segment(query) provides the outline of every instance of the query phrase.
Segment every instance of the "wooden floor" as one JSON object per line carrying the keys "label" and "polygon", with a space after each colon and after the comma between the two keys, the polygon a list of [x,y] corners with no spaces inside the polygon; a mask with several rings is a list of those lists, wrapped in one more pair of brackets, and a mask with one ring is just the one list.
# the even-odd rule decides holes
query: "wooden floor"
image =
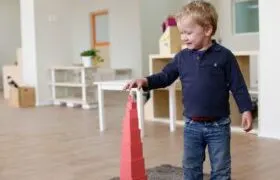
{"label": "wooden floor", "polygon": [[[74,109],[62,107],[43,107],[31,109],[17,109],[8,107],[6,101],[0,98],[0,180],[107,180],[112,177],[119,175],[119,169],[121,130],[121,122],[123,117],[126,98],[126,94],[120,93],[113,94],[105,93],[106,114],[108,123],[108,130],[104,133],[99,133],[98,128],[98,114],[97,110],[84,110],[77,108]],[[280,180],[280,141],[265,139],[261,139],[251,134],[232,134],[232,143],[233,179],[238,180]],[[170,133],[167,124],[146,122],[145,125],[147,135],[144,139],[144,154],[146,167],[152,167],[163,164],[172,164],[180,167],[183,147],[182,126],[174,133]],[[209,160],[205,161],[205,172],[209,174]]]}

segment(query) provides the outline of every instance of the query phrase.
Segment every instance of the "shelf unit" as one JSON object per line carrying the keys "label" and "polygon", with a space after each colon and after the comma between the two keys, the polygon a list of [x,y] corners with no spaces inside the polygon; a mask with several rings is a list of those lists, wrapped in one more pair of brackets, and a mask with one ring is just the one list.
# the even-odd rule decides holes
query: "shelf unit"
{"label": "shelf unit", "polygon": [[[151,96],[150,100],[146,103],[145,108],[145,119],[150,120],[156,121],[167,122],[169,121],[169,93],[167,88],[162,88],[160,89],[156,89],[152,91],[151,92]],[[166,64],[172,60],[175,55],[176,54],[162,55],[158,54],[160,55],[150,55],[149,58],[149,71],[150,75],[156,73],[160,72]],[[176,101],[176,112],[177,122],[179,122],[183,119],[182,115],[182,111],[183,107],[181,98],[182,96],[181,87],[181,83],[179,80],[174,81],[175,85],[176,93],[175,91]]]}
{"label": "shelf unit", "polygon": [[94,80],[99,78],[97,74],[97,69],[93,67],[73,66],[63,66],[61,67],[53,67],[49,70],[51,70],[51,83],[50,83],[52,90],[52,100],[55,105],[65,104],[69,107],[73,107],[79,104],[84,109],[97,108],[97,86],[93,84]]}
{"label": "shelf unit", "polygon": [[[169,93],[166,87],[162,89],[156,89],[151,92],[151,99],[146,103],[145,108],[145,119],[155,121],[166,122],[170,122],[169,109]],[[247,52],[234,52],[241,71],[244,77],[247,87],[250,87],[250,56],[259,54],[254,51]],[[150,75],[161,71],[164,66],[174,58],[174,53],[169,55],[150,55],[149,60],[149,69]],[[173,83],[175,83],[176,91],[175,96],[176,102],[176,124],[183,124],[182,117],[183,110],[182,99],[181,83],[178,79]],[[232,128],[240,131],[241,119],[241,115],[235,102],[231,94],[230,96],[229,103],[230,103],[231,115],[230,115],[232,122]],[[251,96],[258,97],[258,91],[255,87],[255,89],[249,89]],[[256,132],[256,128],[255,130],[252,132]]]}

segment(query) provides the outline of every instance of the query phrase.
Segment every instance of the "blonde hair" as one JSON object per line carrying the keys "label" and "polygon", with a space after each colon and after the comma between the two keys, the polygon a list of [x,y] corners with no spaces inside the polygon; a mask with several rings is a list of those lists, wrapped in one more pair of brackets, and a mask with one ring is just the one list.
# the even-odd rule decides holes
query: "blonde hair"
{"label": "blonde hair", "polygon": [[218,15],[213,5],[208,2],[195,0],[191,2],[186,5],[175,15],[176,21],[180,21],[183,18],[187,16],[189,16],[193,18],[196,22],[196,23],[205,28],[206,26],[207,28],[210,24],[212,27],[212,35],[214,35],[217,29]]}

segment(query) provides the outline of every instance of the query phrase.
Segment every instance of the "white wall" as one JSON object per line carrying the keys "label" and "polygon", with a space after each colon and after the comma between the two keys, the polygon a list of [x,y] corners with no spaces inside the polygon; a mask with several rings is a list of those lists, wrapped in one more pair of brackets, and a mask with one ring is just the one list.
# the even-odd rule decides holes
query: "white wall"
{"label": "white wall", "polygon": [[[243,51],[258,50],[259,48],[259,37],[257,33],[256,34],[236,35],[233,34],[232,15],[232,1],[230,0],[204,0],[211,2],[215,7],[219,15],[218,26],[218,31],[216,35],[216,38],[220,38],[222,40],[222,44],[227,47],[231,49],[233,51]],[[182,3],[185,4],[193,0],[182,0]]]}
{"label": "white wall", "polygon": [[161,25],[162,23],[166,18],[169,14],[171,15],[175,13],[179,10],[182,5],[182,0],[172,0],[174,1],[166,0],[161,0],[160,6],[157,1],[145,0],[141,0],[140,6],[141,18],[142,48],[143,73],[145,76],[149,74],[149,55],[152,54],[158,54],[159,52],[159,39],[162,34]]}
{"label": "white wall", "polygon": [[0,89],[2,89],[2,67],[3,65],[12,64],[17,61],[16,60],[16,49],[20,47],[21,47],[20,25],[20,9],[19,0],[1,0],[0,3],[0,22],[1,26],[0,31],[0,78],[0,85],[1,83]]}
{"label": "white wall", "polygon": [[37,72],[36,51],[36,46],[35,27],[35,23],[34,4],[34,0],[20,0],[21,23],[21,30],[22,52],[22,79],[23,83],[27,84],[36,88],[37,88]]}
{"label": "white wall", "polygon": [[[145,76],[149,74],[149,54],[158,54],[159,52],[159,39],[162,34],[161,29],[161,25],[162,23],[169,14],[171,15],[176,13],[177,12],[181,9],[183,5],[185,5],[190,2],[192,1],[190,0],[172,0],[174,1],[166,0],[161,0],[160,4],[159,5],[157,1],[146,0],[142,0],[140,1],[141,23],[142,45],[143,75],[146,75]],[[215,6],[219,5],[218,4],[217,0],[208,0]],[[219,34],[219,32],[217,32],[217,37]]]}
{"label": "white wall", "polygon": [[[25,72],[27,82],[35,85],[38,84],[38,93],[40,102],[47,101],[50,97],[50,90],[47,84],[50,78],[48,72],[48,68],[53,65],[65,64],[69,64],[80,61],[79,53],[83,50],[91,47],[91,38],[90,13],[98,10],[109,9],[109,31],[111,67],[116,68],[132,68],[134,77],[137,77],[148,74],[148,54],[158,53],[158,40],[161,34],[161,25],[162,21],[168,14],[177,11],[184,1],[180,0],[169,2],[168,0],[161,2],[161,9],[156,3],[147,1],[134,1],[126,0],[112,1],[106,0],[102,1],[96,0],[72,0],[70,4],[68,0],[62,0],[58,1],[52,0],[42,0],[40,1],[35,1],[35,32],[27,31],[33,26],[24,27],[23,34],[34,36],[34,44],[28,42],[28,36],[24,36],[25,42],[29,50],[29,54],[25,52],[25,58],[30,61],[24,66],[30,66],[38,75],[38,80],[35,79],[34,73]],[[229,8],[223,1],[212,0],[216,6]],[[227,15],[220,16],[223,22],[231,14],[223,12]],[[33,0],[20,0],[26,2],[33,2]],[[224,30],[221,34],[229,32]],[[30,53],[32,49],[35,53]],[[230,48],[234,49],[232,44]],[[250,49],[241,49],[245,51]]]}
{"label": "white wall", "polygon": [[193,0],[181,0],[183,5],[184,5],[192,1]]}
{"label": "white wall", "polygon": [[83,50],[91,47],[91,36],[90,13],[98,10],[109,9],[109,39],[111,44],[110,47],[110,63],[112,68],[132,68],[135,77],[143,76],[148,74],[148,55],[158,53],[159,49],[158,41],[162,33],[161,30],[161,24],[168,14],[175,13],[182,5],[186,3],[186,0],[176,0],[172,1],[168,0],[162,0],[159,6],[157,1],[139,0],[134,1],[126,0],[112,1],[106,0],[102,1],[96,0],[74,0],[74,7],[72,14],[73,57],[75,62],[79,62],[80,60],[79,53]]}
{"label": "white wall", "polygon": [[35,0],[35,14],[36,36],[36,60],[37,64],[38,84],[38,93],[39,97],[38,102],[41,104],[46,104],[51,97],[51,90],[48,84],[50,81],[50,73],[49,69],[51,66],[64,65],[71,65],[73,61],[72,52],[72,42],[71,25],[72,21],[71,16],[73,4],[68,2],[70,0],[45,0],[37,1]]}
{"label": "white wall", "polygon": [[90,17],[90,13],[98,10],[109,9],[109,27],[110,55],[110,63],[112,68],[132,68],[135,76],[140,76],[142,73],[142,64],[141,43],[140,20],[139,0],[124,0],[112,1],[106,0],[102,1],[96,0],[86,0],[82,1],[78,0],[74,0],[75,2],[75,7],[72,13],[73,20],[72,29],[74,61],[79,62],[80,60],[79,53],[83,50],[91,47],[91,34]]}
{"label": "white wall", "polygon": [[280,123],[279,119],[280,115],[279,107],[280,97],[280,82],[277,77],[279,77],[280,58],[279,49],[280,35],[279,37],[280,27],[278,23],[280,14],[279,7],[279,1],[271,0],[264,1],[259,1],[260,33],[260,55],[259,68],[260,72],[259,81],[259,85],[260,95],[259,93],[260,103],[259,113],[260,119],[260,131],[259,135],[265,137],[270,137],[280,139],[280,130],[279,132]]}
{"label": "white wall", "polygon": [[21,0],[21,13],[22,31],[23,75],[23,79],[24,83],[34,86],[36,89],[36,96],[37,104],[41,105],[50,103],[51,94],[51,90],[48,84],[50,81],[50,74],[49,67],[57,65],[70,65],[72,62],[72,52],[71,25],[70,27],[71,20],[70,16],[72,9],[71,10],[72,4],[67,0],[62,0],[58,1],[54,0],[43,0],[39,1],[29,0]]}
{"label": "white wall", "polygon": [[[258,50],[259,48],[259,38],[258,34],[236,35],[233,34],[232,15],[232,4],[231,6],[232,1],[230,0],[206,0],[212,3],[216,8],[217,11],[219,15],[219,19],[218,30],[217,37],[220,37],[224,46],[228,47],[233,51],[243,51]],[[192,0],[182,0],[182,3],[185,4],[191,1]]]}
{"label": "white wall", "polygon": [[230,48],[231,50],[236,51],[241,51],[258,50],[259,48],[259,36],[257,33],[253,34],[236,35],[233,33],[232,16],[232,5],[230,0],[218,0],[217,6],[219,7],[217,9],[219,13],[219,21],[220,35],[222,42],[222,44]]}
{"label": "white wall", "polygon": [[[25,3],[22,8],[24,9],[22,21],[25,24],[22,31],[25,48],[23,49],[24,63],[24,82],[37,87],[37,104],[46,104],[52,95],[48,83],[50,80],[49,67],[56,65],[69,65],[80,60],[79,55],[81,50],[91,47],[90,18],[90,12],[103,9],[109,9],[109,35],[111,46],[110,50],[111,54],[111,67],[116,68],[132,68],[134,77],[142,76],[142,64],[143,62],[141,46],[142,42],[140,18],[140,6],[139,1],[122,0],[110,2],[108,1],[97,1],[83,0],[85,1],[74,0],[70,3],[66,0],[54,1],[56,0],[43,0],[39,1],[27,0],[20,0]],[[35,23],[31,21],[35,18]],[[161,18],[158,18],[161,24]],[[160,33],[160,24],[158,29]]]}
{"label": "white wall", "polygon": [[[26,45],[23,51],[24,55],[24,82],[37,87],[37,104],[48,104],[51,97],[51,90],[48,84],[50,78],[49,67],[56,65],[69,65],[78,60],[72,56],[79,58],[80,50],[90,47],[90,28],[89,13],[101,9],[109,8],[109,22],[110,27],[115,27],[110,29],[111,55],[112,59],[111,64],[112,67],[128,67],[132,68],[136,76],[140,76],[142,72],[142,64],[140,23],[139,1],[122,0],[117,2],[97,1],[100,4],[90,1],[85,1],[73,0],[70,4],[68,0],[44,0],[32,2],[35,0],[20,0],[25,2],[22,8],[25,10],[22,21],[26,24],[23,29],[23,44]],[[30,21],[35,18],[35,23]]]}
{"label": "white wall", "polygon": [[71,28],[73,43],[72,47],[73,51],[73,59],[74,63],[80,63],[80,53],[84,50],[91,48],[91,38],[92,40],[91,34],[91,30],[90,13],[99,10],[108,9],[109,7],[109,1],[107,0],[100,1],[98,0],[71,0],[73,4],[73,11],[71,12],[72,26]]}
{"label": "white wall", "polygon": [[134,73],[134,78],[148,74],[148,55],[158,53],[159,49],[158,41],[162,33],[161,30],[161,24],[168,14],[176,12],[182,5],[182,0],[176,0],[172,1],[168,0],[162,0],[159,7],[158,2],[154,1],[143,0],[129,1],[131,0],[107,1],[101,1],[97,0],[87,1],[83,1],[75,0],[75,8],[72,13],[73,23],[73,46],[74,60],[79,63],[80,59],[79,54],[83,50],[91,47],[91,33],[90,18],[89,14],[97,10],[109,9],[109,36],[111,45],[110,48],[110,63],[112,68],[132,68]]}
{"label": "white wall", "polygon": [[110,4],[111,8],[109,13],[110,23],[110,28],[109,32],[110,34],[111,50],[110,48],[111,54],[111,66],[114,68],[128,67],[132,68],[134,77],[142,76],[142,59],[141,40],[142,42],[140,23],[140,0],[119,0],[117,1],[111,1]]}
{"label": "white wall", "polygon": [[[259,50],[259,34],[257,33],[243,34],[237,35],[233,33],[233,28],[234,30],[233,23],[232,2],[233,1],[227,0],[211,0],[215,6],[217,11],[218,11],[219,17],[218,29],[217,36],[216,37],[220,39],[222,44],[223,45],[233,51],[252,51]],[[258,58],[257,56],[253,56],[251,57],[250,66],[250,79],[251,85],[252,87],[256,87],[258,83]]]}

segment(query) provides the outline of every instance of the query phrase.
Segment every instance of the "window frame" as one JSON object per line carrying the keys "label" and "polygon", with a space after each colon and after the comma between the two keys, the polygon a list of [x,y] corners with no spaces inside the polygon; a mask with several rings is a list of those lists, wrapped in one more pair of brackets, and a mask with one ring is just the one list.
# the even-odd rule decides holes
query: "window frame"
{"label": "window frame", "polygon": [[92,34],[92,47],[95,48],[97,46],[109,46],[110,44],[110,42],[108,41],[97,41],[96,34],[96,17],[99,16],[107,15],[108,17],[108,9],[104,9],[104,10],[95,11],[90,14],[91,18],[91,22]]}
{"label": "window frame", "polygon": [[232,31],[233,35],[237,36],[252,35],[258,35],[259,33],[259,28],[257,32],[247,32],[237,33],[236,30],[236,16],[235,11],[236,13],[235,4],[238,2],[247,1],[251,1],[249,0],[231,0],[231,8],[232,24]]}

